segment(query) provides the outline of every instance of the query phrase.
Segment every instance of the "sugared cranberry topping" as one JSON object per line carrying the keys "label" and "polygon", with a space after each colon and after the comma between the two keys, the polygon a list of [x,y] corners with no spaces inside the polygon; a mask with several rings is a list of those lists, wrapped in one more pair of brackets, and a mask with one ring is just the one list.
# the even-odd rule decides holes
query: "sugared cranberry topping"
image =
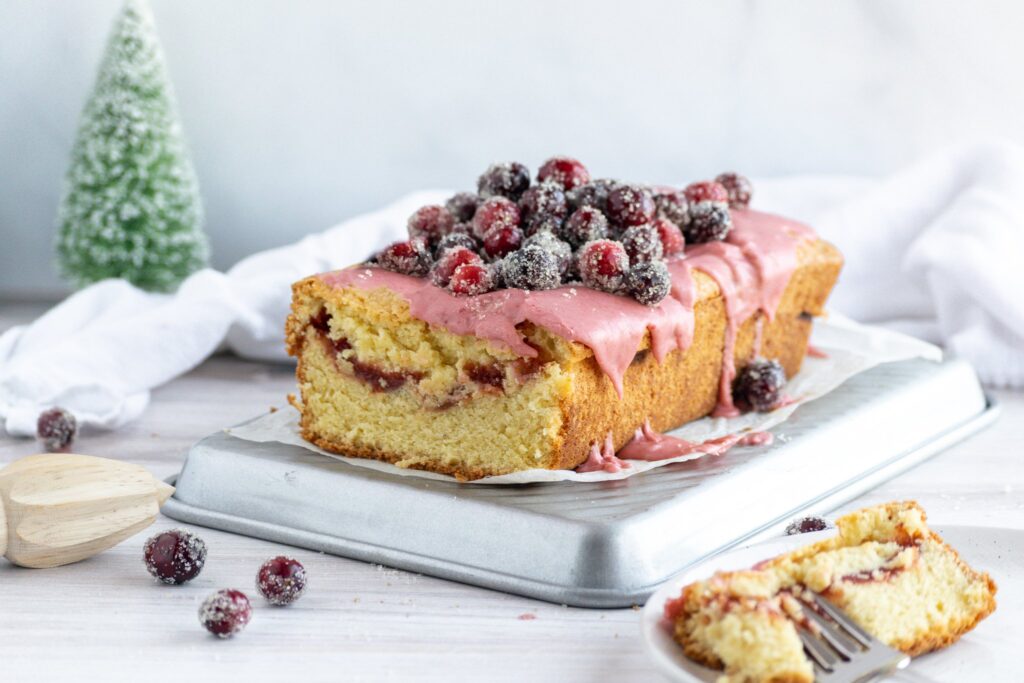
{"label": "sugared cranberry topping", "polygon": [[68,452],[77,434],[77,421],[72,413],[61,407],[54,407],[40,413],[37,420],[37,437],[47,452]]}
{"label": "sugared cranberry topping", "polygon": [[609,179],[598,179],[568,191],[567,196],[571,209],[578,209],[584,206],[591,206],[604,212],[607,207],[607,198],[612,189],[619,185],[617,181]]}
{"label": "sugared cranberry topping", "polygon": [[500,196],[517,201],[530,185],[530,174],[526,166],[517,162],[493,164],[478,178],[478,193],[485,198]]}
{"label": "sugared cranberry topping", "polygon": [[667,267],[661,260],[636,264],[632,266],[626,278],[626,288],[634,299],[643,304],[652,306],[663,300],[668,294],[671,288],[671,278]]}
{"label": "sugared cranberry topping", "polygon": [[478,208],[472,222],[474,236],[482,241],[491,230],[504,227],[517,227],[520,223],[520,210],[514,202],[504,197],[491,197],[483,202]]}
{"label": "sugared cranberry topping", "polygon": [[569,218],[562,227],[559,236],[573,247],[578,248],[588,242],[606,238],[609,232],[608,218],[598,208],[590,206],[583,206],[575,211]]}
{"label": "sugared cranberry topping", "polygon": [[155,534],[144,543],[144,562],[150,574],[164,583],[174,585],[183,584],[198,575],[204,566],[207,552],[205,543],[197,536],[183,529],[175,529]]}
{"label": "sugared cranberry topping", "polygon": [[448,199],[445,204],[445,207],[457,223],[467,223],[471,221],[481,200],[477,194],[466,192],[459,192]]}
{"label": "sugared cranberry topping", "polygon": [[727,203],[729,198],[726,188],[719,183],[714,181],[698,181],[687,186],[684,191],[685,196],[691,205],[702,202]]}
{"label": "sugared cranberry topping", "polygon": [[650,222],[654,218],[655,206],[653,198],[649,190],[637,185],[620,185],[610,191],[607,201],[607,216],[615,224],[622,228],[634,225],[638,225]]}
{"label": "sugared cranberry topping", "polygon": [[787,526],[785,530],[786,535],[794,535],[822,531],[831,528],[831,524],[824,518],[815,516],[809,516],[794,521]]}
{"label": "sugared cranberry topping", "polygon": [[532,245],[523,248],[506,256],[501,263],[501,272],[506,287],[528,290],[546,290],[555,288],[560,284],[561,278],[558,261],[555,255],[538,246]]}
{"label": "sugared cranberry topping", "polygon": [[657,230],[653,224],[644,224],[631,227],[625,230],[620,237],[620,241],[625,249],[631,264],[661,260],[663,256],[663,247]]}
{"label": "sugared cranberry topping", "polygon": [[716,181],[726,189],[729,205],[733,208],[741,209],[749,206],[752,194],[752,183],[744,176],[733,172],[729,172],[718,175]]}
{"label": "sugared cranberry topping", "polygon": [[566,190],[570,190],[590,182],[590,173],[580,161],[566,156],[557,156],[549,159],[541,166],[538,172],[538,181],[542,183],[546,181],[554,182]]}
{"label": "sugared cranberry topping", "polygon": [[428,205],[420,208],[408,218],[408,233],[411,238],[421,238],[430,243],[435,243],[442,237],[450,232],[456,222],[451,213],[444,207],[436,205]]}
{"label": "sugared cranberry topping", "polygon": [[559,271],[560,275],[564,278],[568,271],[572,261],[572,250],[569,244],[555,236],[554,233],[546,232],[539,232],[527,238],[524,242],[524,246],[536,246],[545,250],[554,255],[558,263]]}
{"label": "sugared cranberry topping", "polygon": [[440,287],[447,286],[455,269],[464,264],[482,264],[482,259],[476,252],[464,247],[456,247],[445,251],[435,263],[430,272],[431,282]]}
{"label": "sugared cranberry topping", "polygon": [[519,201],[519,206],[525,224],[530,225],[535,222],[552,219],[559,220],[564,218],[568,213],[568,203],[563,189],[560,185],[550,182],[546,182],[531,187],[524,193]]}
{"label": "sugared cranberry topping", "polygon": [[473,296],[485,293],[495,288],[493,270],[482,264],[466,264],[458,266],[453,274],[448,286],[452,293],[459,296]]}
{"label": "sugared cranberry topping", "polygon": [[493,259],[500,258],[518,249],[522,243],[524,238],[523,232],[519,227],[513,226],[496,227],[488,232],[487,232],[483,240],[483,249],[486,254]]}
{"label": "sugared cranberry topping", "polygon": [[726,204],[714,202],[706,201],[691,205],[690,214],[691,219],[689,224],[682,229],[687,243],[694,244],[725,240],[732,226],[731,217]]}
{"label": "sugared cranberry topping", "polygon": [[673,222],[678,226],[685,226],[689,221],[689,203],[683,191],[671,191],[669,192],[663,192],[655,195],[654,199],[658,216]]}
{"label": "sugared cranberry topping", "polygon": [[678,225],[668,219],[662,218],[657,218],[653,224],[658,233],[659,238],[662,244],[663,254],[666,257],[683,252],[685,245],[685,239]]}
{"label": "sugared cranberry topping", "polygon": [[577,265],[582,280],[585,285],[592,288],[613,293],[621,291],[623,287],[625,276],[629,268],[629,259],[622,244],[615,241],[603,239],[589,242],[582,247],[577,256]]}
{"label": "sugared cranberry topping", "polygon": [[385,248],[377,257],[377,264],[384,269],[403,274],[419,277],[426,275],[430,266],[430,258],[424,241],[419,239],[412,239],[404,242],[397,242]]}
{"label": "sugared cranberry topping", "polygon": [[274,557],[263,563],[257,574],[256,585],[258,592],[273,605],[278,606],[288,605],[300,598],[305,589],[307,581],[304,566],[297,560],[283,555]]}
{"label": "sugared cranberry topping", "polygon": [[463,232],[453,232],[443,237],[438,243],[435,249],[435,258],[439,258],[447,251],[456,248],[464,248],[475,252],[478,248],[478,243],[470,234]]}
{"label": "sugared cranberry topping", "polygon": [[204,628],[212,634],[220,638],[229,638],[242,630],[251,619],[252,611],[249,599],[243,592],[233,589],[223,589],[209,596],[202,604],[199,610],[199,619]]}
{"label": "sugared cranberry topping", "polygon": [[784,369],[778,361],[759,358],[748,363],[739,373],[733,385],[734,400],[738,403],[743,404],[753,410],[760,412],[771,411],[779,405],[783,396],[782,392],[786,382],[786,377]]}

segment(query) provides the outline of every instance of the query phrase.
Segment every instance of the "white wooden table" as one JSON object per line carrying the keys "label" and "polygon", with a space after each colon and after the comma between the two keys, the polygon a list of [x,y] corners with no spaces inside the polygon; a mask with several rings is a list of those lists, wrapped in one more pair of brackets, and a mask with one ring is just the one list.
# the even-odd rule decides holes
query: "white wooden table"
{"label": "white wooden table", "polygon": [[[177,525],[163,517],[153,527],[108,552],[79,564],[48,570],[19,569],[0,559],[0,681],[219,681],[466,680],[564,681],[583,680],[639,681],[658,679],[640,644],[637,609],[597,610],[568,608],[206,529],[196,529],[210,548],[206,567],[197,579],[181,587],[158,585],[146,572],[141,559],[143,540],[156,531]],[[292,370],[219,356],[156,391],[144,418],[116,432],[83,434],[75,451],[143,464],[162,479],[179,471],[187,447],[198,438],[283,403],[293,384]],[[911,498],[921,501],[934,523],[1024,527],[1024,394],[995,390],[1004,412],[996,425],[844,507],[850,509],[881,501]],[[282,552],[296,556],[306,565],[311,581],[305,597],[287,609],[270,608],[253,594],[254,575],[263,559]],[[254,618],[242,635],[219,642],[200,628],[195,612],[205,596],[222,587],[238,587],[254,598]],[[0,435],[0,465],[38,450],[33,441]],[[38,314],[38,307],[0,305],[0,330]]]}

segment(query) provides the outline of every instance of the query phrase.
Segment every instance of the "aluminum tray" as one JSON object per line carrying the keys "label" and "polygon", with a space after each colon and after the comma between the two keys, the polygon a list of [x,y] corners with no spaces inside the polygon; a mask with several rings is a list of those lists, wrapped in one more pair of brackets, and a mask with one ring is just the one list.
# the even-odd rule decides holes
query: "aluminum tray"
{"label": "aluminum tray", "polygon": [[790,420],[774,429],[777,442],[768,448],[739,448],[726,455],[672,465],[619,481],[589,484],[563,482],[516,485],[463,485],[387,474],[333,460],[294,446],[248,442],[218,432],[193,445],[176,483],[177,490],[162,512],[178,520],[556,602],[580,606],[613,607],[642,603],[658,585],[694,562],[781,525],[800,513],[823,513],[915,465],[993,421],[998,411],[985,397],[971,368],[958,360],[939,364],[917,360],[880,366],[853,378],[829,395],[799,408]]}

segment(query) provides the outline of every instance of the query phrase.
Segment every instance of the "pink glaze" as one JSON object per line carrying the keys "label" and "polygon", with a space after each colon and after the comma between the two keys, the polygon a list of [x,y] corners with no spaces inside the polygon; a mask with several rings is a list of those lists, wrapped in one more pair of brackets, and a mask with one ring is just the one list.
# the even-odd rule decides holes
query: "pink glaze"
{"label": "pink glaze", "polygon": [[829,357],[827,353],[823,350],[813,345],[807,344],[806,355],[810,357],[819,358],[825,359]]}
{"label": "pink glaze", "polygon": [[652,353],[660,363],[670,351],[688,348],[693,339],[696,292],[691,270],[700,269],[716,280],[725,300],[728,320],[717,415],[739,414],[732,402],[731,385],[736,372],[733,357],[737,327],[751,314],[761,309],[770,319],[797,264],[796,250],[800,241],[815,236],[808,227],[780,217],[749,210],[733,210],[733,227],[726,241],[689,246],[684,255],[667,261],[674,282],[669,296],[655,306],[645,306],[628,297],[614,295],[579,286],[565,285],[549,291],[500,290],[472,297],[457,297],[431,284],[428,279],[411,277],[372,267],[354,267],[321,275],[322,280],[332,287],[388,288],[409,302],[411,316],[461,335],[473,335],[504,346],[523,357],[535,357],[538,351],[526,343],[516,326],[528,320],[567,340],[583,343],[593,351],[596,361],[622,397],[623,378],[646,333],[650,332]]}
{"label": "pink glaze", "polygon": [[692,442],[659,433],[650,427],[649,422],[645,420],[644,424],[636,430],[634,438],[616,454],[622,459],[629,460],[659,461],[696,453],[711,455],[723,455],[735,446],[771,445],[774,436],[769,432],[753,432],[729,435],[699,443]]}
{"label": "pink glaze", "polygon": [[614,448],[612,433],[609,431],[602,445],[597,443],[592,444],[587,460],[576,468],[576,472],[583,473],[601,471],[616,473],[624,469],[630,468],[630,464],[622,461],[616,455]]}

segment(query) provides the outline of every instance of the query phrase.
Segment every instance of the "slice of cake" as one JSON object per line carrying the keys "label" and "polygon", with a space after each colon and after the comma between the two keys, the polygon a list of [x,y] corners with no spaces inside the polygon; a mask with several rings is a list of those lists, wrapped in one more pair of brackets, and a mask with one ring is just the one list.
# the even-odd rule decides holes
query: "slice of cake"
{"label": "slice of cake", "polygon": [[804,620],[802,596],[807,590],[823,595],[876,638],[912,656],[949,646],[995,609],[996,585],[987,574],[974,571],[925,522],[925,513],[914,501],[873,506],[838,519],[836,536],[758,564],[750,570],[719,573],[685,587],[680,597],[666,604],[665,611],[675,637],[689,657],[705,665],[725,671],[722,680],[748,683],[764,681],[813,682],[813,668],[804,651],[797,629]]}
{"label": "slice of cake", "polygon": [[799,222],[749,209],[750,183],[733,173],[679,190],[592,180],[578,161],[560,157],[543,164],[535,185],[521,164],[498,164],[480,177],[478,194],[458,193],[444,206],[423,206],[409,220],[410,239],[390,246],[366,263],[296,282],[287,330],[288,352],[297,357],[302,433],[306,439],[330,451],[473,479],[533,468],[577,468],[600,443],[622,448],[642,424],[662,432],[708,414],[735,415],[742,408],[771,409],[780,397],[762,381],[736,382],[751,394],[733,399],[734,380],[753,360],[770,361],[782,378],[800,370],[813,317],[821,313],[843,262],[837,250]]}

